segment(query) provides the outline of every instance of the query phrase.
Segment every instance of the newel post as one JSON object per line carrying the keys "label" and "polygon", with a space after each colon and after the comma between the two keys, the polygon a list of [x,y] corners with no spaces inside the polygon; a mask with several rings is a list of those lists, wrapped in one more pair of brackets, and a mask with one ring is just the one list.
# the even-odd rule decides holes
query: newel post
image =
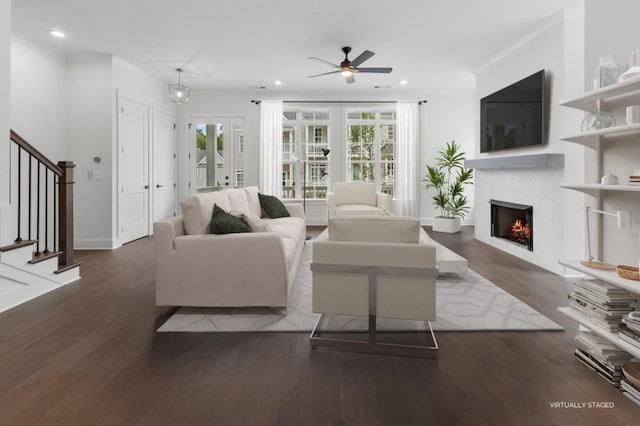
{"label": "newel post", "polygon": [[60,161],[56,164],[63,170],[63,175],[59,178],[58,185],[59,196],[58,213],[59,244],[61,253],[58,259],[59,267],[70,266],[74,264],[73,256],[74,242],[73,232],[74,224],[73,220],[74,214],[73,187],[74,183],[73,176],[73,169],[77,166],[71,161]]}

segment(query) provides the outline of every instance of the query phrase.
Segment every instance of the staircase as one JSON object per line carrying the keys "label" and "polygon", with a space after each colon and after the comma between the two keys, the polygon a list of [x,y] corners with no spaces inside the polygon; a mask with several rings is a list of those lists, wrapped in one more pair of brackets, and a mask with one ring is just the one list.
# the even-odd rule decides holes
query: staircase
{"label": "staircase", "polygon": [[[0,207],[0,301],[0,313],[40,295],[80,279],[79,263],[73,261],[73,162],[62,161],[55,164],[12,130],[10,134],[11,146],[11,205]],[[12,241],[7,241],[9,233],[13,233]]]}

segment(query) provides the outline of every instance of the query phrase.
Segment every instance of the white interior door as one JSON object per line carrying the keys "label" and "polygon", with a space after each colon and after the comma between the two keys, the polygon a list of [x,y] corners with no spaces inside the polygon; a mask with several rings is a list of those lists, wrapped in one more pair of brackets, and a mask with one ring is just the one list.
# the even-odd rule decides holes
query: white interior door
{"label": "white interior door", "polygon": [[125,98],[120,98],[118,119],[120,207],[119,211],[120,235],[120,242],[125,243],[149,235],[149,107]]}
{"label": "white interior door", "polygon": [[174,115],[156,110],[154,114],[153,168],[153,212],[154,222],[174,216],[176,211],[176,134],[175,125],[176,119]]}

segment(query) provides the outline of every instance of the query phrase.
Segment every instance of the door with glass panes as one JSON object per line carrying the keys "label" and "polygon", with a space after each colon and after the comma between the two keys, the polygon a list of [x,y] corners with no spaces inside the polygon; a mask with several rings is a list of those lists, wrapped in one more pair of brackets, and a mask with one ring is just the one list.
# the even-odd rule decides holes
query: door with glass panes
{"label": "door with glass panes", "polygon": [[199,117],[190,120],[189,131],[191,146],[189,155],[190,167],[190,174],[189,193],[201,193],[217,191],[227,188],[244,187],[244,119],[239,117]]}

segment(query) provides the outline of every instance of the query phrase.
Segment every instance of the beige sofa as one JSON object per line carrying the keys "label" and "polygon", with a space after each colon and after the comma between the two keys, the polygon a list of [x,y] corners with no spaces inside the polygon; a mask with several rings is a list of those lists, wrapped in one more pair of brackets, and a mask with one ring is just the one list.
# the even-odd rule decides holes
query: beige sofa
{"label": "beige sofa", "polygon": [[362,182],[337,182],[333,184],[333,191],[328,193],[326,201],[328,208],[328,217],[332,217],[338,215],[367,215],[372,214],[376,215],[392,211],[392,196],[381,192],[376,192],[374,183]]}
{"label": "beige sofa", "polygon": [[[306,229],[302,205],[286,205],[291,217],[272,219],[256,219],[262,214],[256,186],[188,196],[181,203],[182,215],[154,223],[154,238],[156,252],[156,305],[160,307],[167,306],[200,306],[223,307],[258,306],[286,307],[304,245]],[[233,214],[247,214],[254,218],[262,232],[239,233],[220,235],[209,234],[209,226],[214,204]]]}
{"label": "beige sofa", "polygon": [[423,238],[424,231],[416,217],[367,216],[338,216],[330,218],[328,229],[313,242],[313,261],[311,267],[313,276],[312,293],[312,309],[314,313],[356,316],[369,316],[369,334],[374,337],[367,342],[349,341],[345,342],[319,337],[316,328],[312,331],[311,342],[312,346],[324,346],[369,352],[416,356],[436,356],[437,344],[431,330],[432,346],[412,346],[384,345],[375,341],[376,328],[375,321],[377,317],[394,319],[432,321],[436,319],[436,247]]}

